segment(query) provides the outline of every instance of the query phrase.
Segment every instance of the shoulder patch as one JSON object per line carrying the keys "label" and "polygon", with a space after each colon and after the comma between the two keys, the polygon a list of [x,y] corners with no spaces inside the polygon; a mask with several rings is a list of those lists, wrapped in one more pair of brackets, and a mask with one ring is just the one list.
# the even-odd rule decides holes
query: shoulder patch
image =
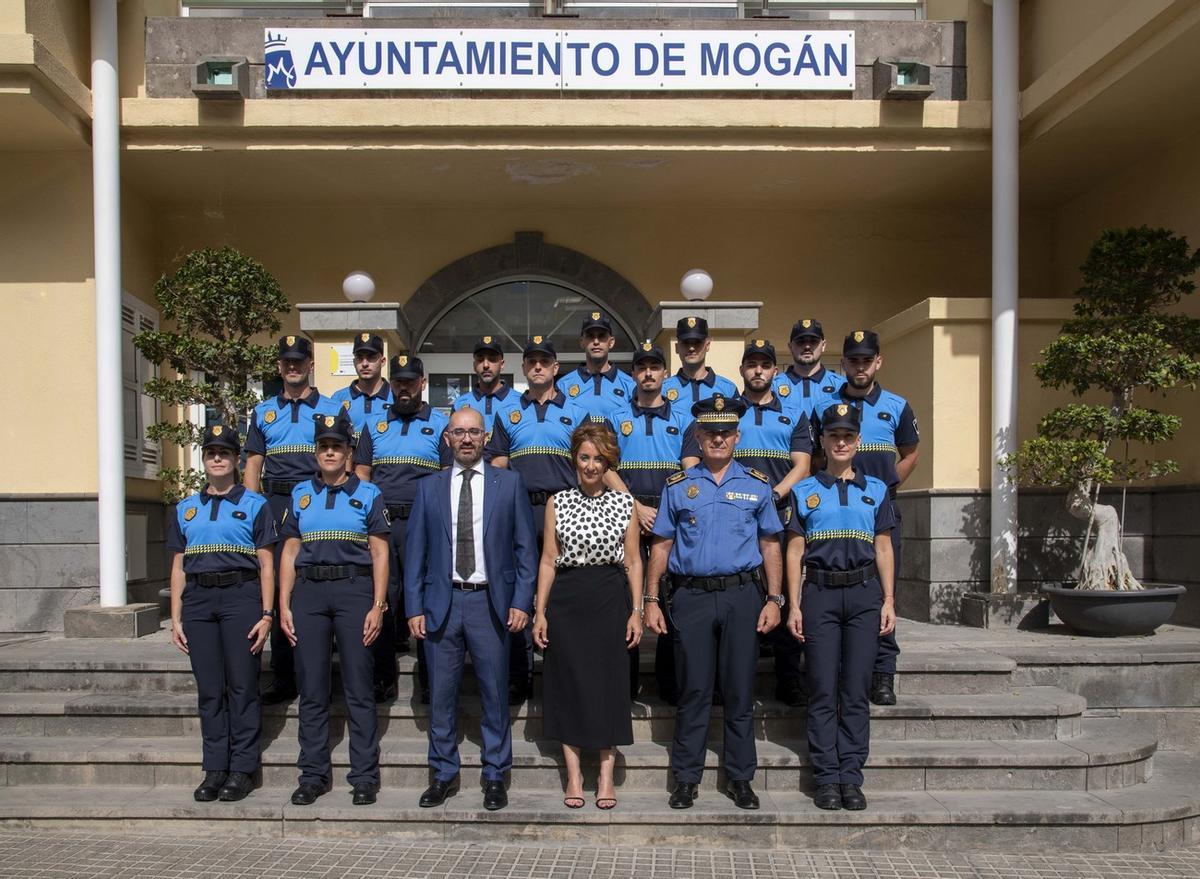
{"label": "shoulder patch", "polygon": [[386,420],[381,420],[376,424],[376,428],[377,432],[381,434],[387,432],[389,425]]}
{"label": "shoulder patch", "polygon": [[765,474],[753,468],[747,468],[747,472],[753,477],[769,485],[770,481],[769,477]]}
{"label": "shoulder patch", "polygon": [[570,397],[575,397],[579,395],[580,389],[578,385],[573,385],[569,387],[568,393]]}
{"label": "shoulder patch", "polygon": [[197,508],[193,506],[194,507],[190,507],[185,511],[184,516],[185,521],[190,521],[196,516],[197,512]]}
{"label": "shoulder patch", "polygon": [[815,509],[820,505],[821,499],[819,494],[813,493],[806,498],[806,505],[809,510]]}
{"label": "shoulder patch", "polygon": [[301,510],[305,510],[310,505],[311,501],[311,495],[305,494],[300,498],[299,502],[299,506]]}
{"label": "shoulder patch", "polygon": [[272,409],[268,409],[264,415],[264,421],[269,424],[274,422],[276,419],[276,412]]}
{"label": "shoulder patch", "polygon": [[785,382],[778,387],[777,392],[780,396],[785,397],[789,396],[791,392],[791,385]]}
{"label": "shoulder patch", "polygon": [[668,477],[665,483],[668,486],[676,484],[686,479],[687,477],[686,471],[679,471]]}
{"label": "shoulder patch", "polygon": [[677,400],[679,396],[678,390],[674,388],[671,388],[667,391],[666,396],[667,400],[673,402]]}

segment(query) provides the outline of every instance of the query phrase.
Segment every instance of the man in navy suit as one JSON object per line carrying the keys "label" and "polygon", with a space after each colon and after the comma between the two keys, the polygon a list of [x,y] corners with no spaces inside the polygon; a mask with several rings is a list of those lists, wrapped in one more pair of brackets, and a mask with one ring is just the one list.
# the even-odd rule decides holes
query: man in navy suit
{"label": "man in navy suit", "polygon": [[420,480],[409,521],[404,572],[405,607],[420,613],[407,619],[411,636],[425,641],[431,693],[429,762],[435,778],[418,802],[423,807],[438,806],[457,790],[460,764],[457,745],[458,698],[465,653],[469,651],[482,698],[482,774],[485,809],[494,811],[508,805],[503,776],[511,769],[512,747],[507,693],[509,636],[527,627],[539,561],[532,511],[524,482],[518,473],[484,464],[482,456],[485,436],[482,415],[469,407],[454,413],[445,432],[455,459],[451,467]]}

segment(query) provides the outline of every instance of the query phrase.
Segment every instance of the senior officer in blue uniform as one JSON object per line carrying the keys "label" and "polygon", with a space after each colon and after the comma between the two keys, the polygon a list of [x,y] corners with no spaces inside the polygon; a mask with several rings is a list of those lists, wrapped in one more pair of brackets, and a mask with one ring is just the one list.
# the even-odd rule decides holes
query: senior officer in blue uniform
{"label": "senior officer in blue uniform", "polygon": [[475,377],[474,385],[469,392],[461,395],[453,402],[452,411],[456,412],[466,408],[474,409],[483,416],[485,433],[490,437],[496,418],[503,420],[517,403],[519,395],[500,378],[505,364],[503,352],[499,339],[492,335],[483,335],[475,343],[473,349],[473,370]]}
{"label": "senior officer in blue uniform", "polygon": [[274,614],[273,547],[277,540],[275,524],[265,498],[236,483],[236,469],[241,450],[237,430],[218,424],[206,428],[202,440],[202,458],[207,481],[199,492],[180,501],[167,531],[167,551],[173,555],[170,582],[172,642],[189,657],[196,683],[203,747],[204,780],[193,792],[196,801],[238,801],[252,790],[252,777],[260,765],[261,714],[258,693],[260,654],[269,636]]}
{"label": "senior officer in blue uniform", "polygon": [[353,350],[354,362],[357,378],[346,387],[332,393],[331,399],[343,407],[352,423],[356,442],[368,418],[386,410],[392,401],[392,393],[388,382],[382,374],[385,363],[383,339],[377,335],[364,332],[356,336]]}
{"label": "senior officer in blue uniform", "polygon": [[[852,406],[859,414],[861,426],[860,444],[855,460],[856,469],[887,484],[896,524],[890,531],[896,577],[900,574],[901,551],[901,520],[899,508],[895,503],[897,489],[910,475],[917,463],[919,436],[916,418],[910,405],[903,397],[883,389],[875,379],[883,361],[877,334],[868,330],[856,330],[847,335],[843,344],[842,365],[848,381],[840,389],[836,400]],[[894,685],[897,657],[900,651],[894,630],[881,637],[871,685],[870,701],[880,705],[896,705]]]}
{"label": "senior officer in blue uniform", "polygon": [[[553,383],[559,367],[555,346],[546,336],[533,335],[524,346],[522,366],[528,387],[505,418],[496,420],[484,454],[493,466],[512,469],[522,476],[529,495],[539,546],[545,522],[546,501],[553,493],[575,485],[576,475],[570,452],[572,434],[575,428],[590,419],[588,411],[573,401]],[[533,660],[531,632],[527,629],[510,640],[509,704],[518,704],[529,696],[532,684]]]}
{"label": "senior officer in blue uniform", "polygon": [[[741,464],[765,474],[768,478],[776,508],[785,527],[793,515],[791,488],[810,473],[813,445],[808,418],[798,409],[787,405],[771,389],[777,370],[776,353],[773,344],[763,339],[754,339],[747,342],[741,364],[743,387],[741,398],[747,407],[739,423],[740,438],[733,457]],[[776,679],[775,699],[796,708],[805,701],[801,664],[802,647],[779,626],[765,638],[773,648]]]}
{"label": "senior officer in blue uniform", "polygon": [[869,688],[879,640],[895,628],[894,571],[889,534],[896,526],[887,485],[859,469],[856,453],[860,445],[860,412],[848,403],[836,403],[821,415],[828,469],[802,481],[794,489],[798,512],[791,524],[787,559],[789,604],[788,629],[794,637],[805,642],[809,695],[807,735],[816,788],[814,800],[818,808],[862,810],[868,805],[861,789],[869,745]]}
{"label": "senior officer in blue uniform", "polygon": [[[317,415],[336,415],[340,408],[334,401],[321,395],[309,382],[312,365],[312,348],[308,338],[289,334],[279,340],[277,366],[284,385],[281,394],[263,400],[253,409],[245,444],[246,459],[244,483],[249,490],[263,494],[267,498],[278,528],[290,503],[291,492],[295,485],[317,475],[312,436],[313,417]],[[292,700],[296,695],[294,659],[291,646],[277,621],[272,630],[270,662],[274,679],[260,697],[265,705]],[[279,568],[278,554],[283,544],[278,544],[276,552],[276,573]]]}
{"label": "senior officer in blue uniform", "polygon": [[[422,400],[426,382],[423,362],[415,356],[397,355],[390,360],[389,372],[393,401],[388,408],[367,420],[354,453],[355,472],[359,478],[375,484],[382,492],[390,519],[392,559],[388,591],[388,606],[381,635],[373,644],[375,701],[381,703],[396,697],[398,676],[396,661],[397,626],[404,626],[400,636],[407,643],[407,628],[402,599],[402,570],[405,553],[406,532],[418,481],[449,465],[451,458],[444,434],[449,418]],[[418,644],[418,677],[424,702],[428,702],[428,680],[423,651]]]}
{"label": "senior officer in blue uniform", "polygon": [[825,368],[820,360],[827,346],[820,320],[804,318],[793,323],[788,346],[794,362],[774,378],[775,393],[789,404],[797,408],[812,421],[817,416],[831,403],[836,401],[837,390],[847,381],[843,375]]}
{"label": "senior officer in blue uniform", "polygon": [[568,397],[583,406],[595,421],[606,420],[617,407],[627,404],[637,390],[633,379],[610,361],[610,353],[616,342],[609,317],[600,311],[591,311],[584,320],[581,327],[580,346],[585,354],[585,362],[557,379],[557,388]]}
{"label": "senior officer in blue uniform", "polygon": [[374,804],[380,781],[377,713],[372,695],[372,658],[370,646],[379,636],[387,606],[390,531],[384,500],[379,488],[346,472],[354,429],[345,413],[331,416],[317,416],[312,426],[320,476],[296,485],[281,531],[285,540],[280,569],[281,625],[296,651],[300,692],[299,713],[300,781],[290,800],[294,805],[310,805],[329,788],[332,772],[329,736],[329,710],[332,667],[332,647],[335,640],[348,718],[350,773],[353,805]]}
{"label": "senior officer in blue uniform", "polygon": [[719,375],[705,364],[710,345],[708,322],[703,317],[689,316],[677,320],[675,350],[681,364],[676,374],[667,378],[663,383],[662,394],[670,402],[682,406],[685,413],[690,416],[690,407],[702,399],[707,399],[717,392],[729,398],[737,395],[737,390],[733,382]]}
{"label": "senior officer in blue uniform", "polygon": [[[769,633],[780,622],[782,563],[778,536],[782,529],[766,475],[745,468],[732,458],[738,439],[738,421],[746,406],[740,399],[716,395],[693,406],[703,463],[667,479],[655,525],[647,579],[646,624],[661,636],[666,630],[659,599],[659,580],[668,571],[671,588],[666,607],[676,633],[676,657],[682,683],[670,760],[676,783],[668,802],[673,809],[692,807],[703,770],[715,675],[719,672],[724,696],[724,764],[728,781],[726,793],[740,809],[758,809],[759,801],[751,786],[757,762],[753,731],[753,695],[758,646],[756,634]],[[761,589],[765,578],[766,603]]]}

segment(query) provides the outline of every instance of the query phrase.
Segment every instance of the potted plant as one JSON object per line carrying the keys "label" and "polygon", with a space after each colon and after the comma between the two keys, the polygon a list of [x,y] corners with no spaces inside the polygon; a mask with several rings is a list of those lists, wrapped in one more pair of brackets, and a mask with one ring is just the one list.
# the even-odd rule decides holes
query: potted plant
{"label": "potted plant", "polygon": [[1098,503],[1101,486],[1158,478],[1179,470],[1176,461],[1131,455],[1130,443],[1146,451],[1173,437],[1181,427],[1180,417],[1140,405],[1134,394],[1162,394],[1174,388],[1193,388],[1200,373],[1200,321],[1176,312],[1173,307],[1196,289],[1191,279],[1200,267],[1200,251],[1191,251],[1186,237],[1146,226],[1103,231],[1081,267],[1082,283],[1072,319],[1065,322],[1058,336],[1043,350],[1034,370],[1043,388],[1068,389],[1079,401],[1055,408],[1040,420],[1035,438],[1023,442],[1016,453],[1003,462],[1020,484],[1067,488],[1067,510],[1086,524],[1077,583],[1072,587],[1043,586],[1059,619],[1078,632],[1101,635],[1149,634],[1169,619],[1184,587],[1143,584],[1133,575],[1122,547],[1122,525],[1116,507]]}

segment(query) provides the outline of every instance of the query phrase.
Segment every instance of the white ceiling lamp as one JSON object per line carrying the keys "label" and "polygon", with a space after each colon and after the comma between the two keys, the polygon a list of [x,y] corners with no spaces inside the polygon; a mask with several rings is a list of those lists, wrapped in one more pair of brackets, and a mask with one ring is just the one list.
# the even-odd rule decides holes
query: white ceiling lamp
{"label": "white ceiling lamp", "polygon": [[372,299],[376,291],[375,281],[369,273],[357,270],[351,272],[344,278],[342,286],[344,296],[351,302],[365,303]]}
{"label": "white ceiling lamp", "polygon": [[702,268],[693,268],[686,271],[680,280],[680,291],[684,298],[690,301],[700,301],[705,300],[711,295],[714,285],[711,275]]}

